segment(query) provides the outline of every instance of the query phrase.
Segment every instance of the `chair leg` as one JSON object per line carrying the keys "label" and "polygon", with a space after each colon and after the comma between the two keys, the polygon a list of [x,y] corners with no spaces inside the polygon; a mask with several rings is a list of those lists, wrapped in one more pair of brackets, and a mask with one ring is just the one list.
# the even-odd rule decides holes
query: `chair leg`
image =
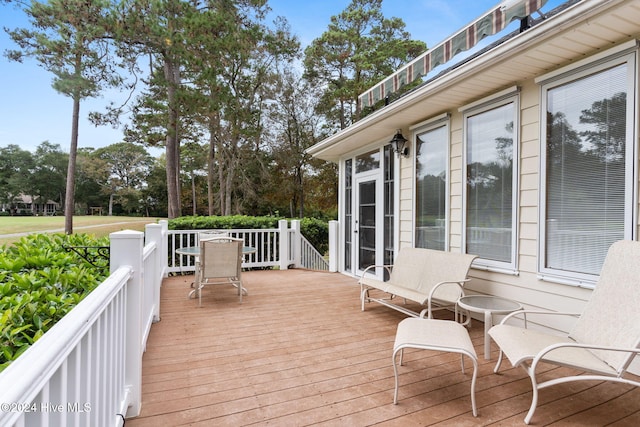
{"label": "chair leg", "polygon": [[400,354],[400,364],[402,364],[402,362],[403,348],[399,348],[394,351],[392,355],[392,362],[393,364],[395,384],[394,389],[394,398],[393,402],[395,406],[396,405],[398,400],[398,389],[399,385],[398,374],[398,369],[396,363],[396,357],[399,350]]}
{"label": "chair leg", "polygon": [[365,311],[365,301],[369,300],[368,299],[368,295],[369,289],[365,287],[361,291],[361,310],[364,311]]}
{"label": "chair leg", "polygon": [[[532,383],[532,392],[533,392],[531,405],[524,420],[525,424],[529,425],[537,406],[539,390],[538,389],[537,382],[533,373],[529,372]],[[531,368],[526,369],[530,370]]]}
{"label": "chair leg", "polygon": [[472,360],[474,368],[473,367],[473,372],[471,384],[471,394],[472,412],[474,417],[477,417],[477,411],[475,395],[475,390],[477,375],[478,363],[476,359],[470,356]]}
{"label": "chair leg", "polygon": [[503,353],[502,350],[500,350],[498,359],[493,371],[494,373],[498,373],[500,367],[502,362],[503,357]]}

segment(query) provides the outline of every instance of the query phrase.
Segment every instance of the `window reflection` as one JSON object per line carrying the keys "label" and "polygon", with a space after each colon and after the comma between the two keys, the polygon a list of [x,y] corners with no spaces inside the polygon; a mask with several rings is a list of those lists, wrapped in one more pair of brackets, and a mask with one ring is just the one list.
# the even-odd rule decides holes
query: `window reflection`
{"label": "window reflection", "polygon": [[416,247],[444,250],[446,239],[446,197],[447,175],[447,151],[448,139],[446,125],[417,135],[416,154]]}
{"label": "window reflection", "polygon": [[513,146],[515,103],[510,103],[467,118],[467,214],[466,239],[467,253],[478,255],[482,258],[502,262],[512,262],[513,196]]}
{"label": "window reflection", "polygon": [[379,169],[380,165],[380,150],[376,150],[361,155],[356,157],[356,172],[359,173],[377,169]]}

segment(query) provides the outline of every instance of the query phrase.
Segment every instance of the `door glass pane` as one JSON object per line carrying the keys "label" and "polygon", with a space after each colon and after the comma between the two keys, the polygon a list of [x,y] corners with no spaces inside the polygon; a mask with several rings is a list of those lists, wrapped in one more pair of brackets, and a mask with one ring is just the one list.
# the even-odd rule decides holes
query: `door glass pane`
{"label": "door glass pane", "polygon": [[503,106],[471,116],[467,118],[467,186],[466,253],[475,254],[484,259],[510,263],[512,259],[513,163],[513,130],[515,107],[513,102]]}
{"label": "door glass pane", "polygon": [[356,173],[359,173],[377,169],[379,169],[380,165],[380,150],[375,150],[356,157]]}
{"label": "door glass pane", "polygon": [[376,181],[367,181],[359,184],[359,219],[358,224],[359,246],[359,268],[364,269],[369,266],[376,264],[375,260],[376,238]]}
{"label": "door glass pane", "polygon": [[345,178],[344,223],[344,230],[345,250],[344,255],[345,271],[352,271],[352,222],[353,218],[352,209],[353,211],[352,202],[353,189],[352,178],[352,159],[345,160]]}
{"label": "door glass pane", "polygon": [[[384,246],[383,263],[387,265],[393,264],[394,258],[394,216],[395,206],[394,201],[395,197],[394,188],[395,164],[396,159],[391,145],[386,145],[383,150],[384,154],[384,207]],[[384,280],[388,280],[389,276],[388,270],[384,269]]]}
{"label": "door glass pane", "polygon": [[627,122],[627,65],[624,64],[552,89],[547,91],[547,106],[546,209],[545,268],[596,275],[600,272],[608,247],[614,242],[624,238],[625,220],[625,155]]}
{"label": "door glass pane", "polygon": [[446,232],[446,197],[447,175],[447,151],[448,139],[446,126],[442,126],[418,135],[416,147],[416,219],[416,247],[441,250],[445,250]]}

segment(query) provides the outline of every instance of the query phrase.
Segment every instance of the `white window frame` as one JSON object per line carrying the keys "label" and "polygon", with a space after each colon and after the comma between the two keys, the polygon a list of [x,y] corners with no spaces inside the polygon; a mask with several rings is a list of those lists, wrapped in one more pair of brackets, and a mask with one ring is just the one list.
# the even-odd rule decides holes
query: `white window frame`
{"label": "white window frame", "polygon": [[626,63],[628,67],[627,74],[627,117],[625,167],[625,207],[624,240],[635,240],[638,214],[638,173],[636,165],[638,157],[638,145],[637,141],[638,129],[638,66],[638,42],[634,40],[595,56],[536,79],[536,83],[540,85],[541,112],[540,129],[541,140],[540,147],[539,219],[538,254],[538,279],[550,282],[593,289],[598,278],[598,275],[560,270],[546,267],[546,199],[547,193],[546,178],[547,174],[546,161],[547,156],[546,137],[548,91]]}
{"label": "white window frame", "polygon": [[413,149],[416,154],[413,163],[413,177],[414,181],[413,185],[412,240],[412,246],[415,247],[416,243],[416,229],[417,225],[416,221],[417,205],[417,185],[415,181],[417,177],[417,152],[418,136],[424,133],[432,131],[439,128],[444,127],[446,135],[446,150],[445,157],[446,165],[445,220],[445,236],[444,251],[448,251],[450,247],[450,198],[451,166],[450,162],[451,148],[450,114],[446,113],[410,127],[409,130],[412,131]]}
{"label": "white window frame", "polygon": [[475,102],[459,109],[463,114],[463,165],[462,174],[463,180],[462,184],[463,188],[462,243],[463,252],[466,253],[467,241],[467,183],[466,177],[467,171],[468,131],[467,118],[510,104],[514,105],[513,130],[513,160],[512,193],[511,256],[509,262],[478,258],[472,263],[472,268],[507,274],[518,275],[519,208],[520,151],[520,87],[512,87],[492,96]]}

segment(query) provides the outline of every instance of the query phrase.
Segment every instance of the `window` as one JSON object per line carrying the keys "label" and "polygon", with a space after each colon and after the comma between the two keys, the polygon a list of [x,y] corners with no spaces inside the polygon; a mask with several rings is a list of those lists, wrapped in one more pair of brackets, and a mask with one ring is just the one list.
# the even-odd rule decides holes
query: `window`
{"label": "window", "polygon": [[634,108],[634,93],[635,55],[628,55],[593,66],[590,70],[563,76],[543,86],[543,127],[546,131],[546,140],[542,151],[543,173],[541,184],[541,201],[540,272],[547,277],[591,284],[597,279],[609,246],[617,240],[633,238],[633,219],[634,179],[633,174]]}
{"label": "window", "polygon": [[466,190],[465,241],[466,253],[478,255],[479,259],[473,265],[512,271],[516,269],[515,230],[516,222],[517,174],[517,142],[517,128],[516,113],[518,109],[515,97],[511,96],[482,109],[478,109],[465,113],[466,157]]}
{"label": "window", "polygon": [[447,249],[447,216],[448,154],[448,128],[445,124],[417,134],[416,139],[416,160],[415,233],[415,247],[442,250]]}

